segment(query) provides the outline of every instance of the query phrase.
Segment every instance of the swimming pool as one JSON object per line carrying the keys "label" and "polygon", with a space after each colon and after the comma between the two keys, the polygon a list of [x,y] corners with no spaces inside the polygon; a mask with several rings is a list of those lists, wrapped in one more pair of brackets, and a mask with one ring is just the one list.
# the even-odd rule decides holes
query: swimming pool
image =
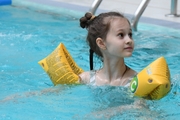
{"label": "swimming pool", "polygon": [[[94,87],[83,85],[61,85],[54,87],[49,78],[37,62],[49,54],[57,47],[60,42],[63,42],[78,65],[85,70],[89,70],[88,61],[88,47],[85,41],[86,35],[86,31],[79,27],[78,17],[80,13],[76,16],[69,14],[61,14],[39,10],[21,6],[0,6],[0,13],[1,18],[0,25],[0,69],[1,73],[0,78],[1,83],[0,88],[0,119],[5,120],[9,119],[22,120],[26,119],[29,120],[37,120],[42,119],[46,120],[53,119],[79,119],[110,119],[114,120],[123,119],[144,119],[148,118],[157,119],[176,119],[180,117],[180,112],[178,111],[180,107],[180,66],[177,65],[180,61],[180,34],[179,30],[169,28],[150,24],[139,23],[138,32],[134,32],[134,38],[136,45],[135,51],[131,58],[126,59],[128,65],[137,71],[139,71],[160,56],[165,56],[171,72],[171,79],[173,83],[173,87],[170,93],[162,99],[158,101],[146,101],[146,104],[150,107],[146,108],[146,107],[139,109],[132,107],[128,109],[120,109],[119,106],[131,104],[137,99],[129,95],[126,88],[120,87]],[[96,69],[100,67],[99,61],[95,65]]]}

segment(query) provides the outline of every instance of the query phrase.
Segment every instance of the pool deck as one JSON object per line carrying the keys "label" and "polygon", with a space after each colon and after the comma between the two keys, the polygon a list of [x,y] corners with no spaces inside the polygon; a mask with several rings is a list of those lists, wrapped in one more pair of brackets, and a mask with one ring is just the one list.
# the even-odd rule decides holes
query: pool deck
{"label": "pool deck", "polygon": [[[139,21],[143,22],[147,22],[164,26],[172,27],[173,28],[180,29],[180,17],[168,16],[165,15],[170,14],[171,10],[171,0],[151,0],[148,5],[141,17]],[[129,18],[133,17],[134,14],[142,0],[113,0],[111,1],[107,0],[103,0],[100,5],[96,13],[97,14],[106,11],[118,11],[128,16],[129,16]],[[76,9],[82,12],[88,12],[94,0],[25,0],[28,1],[39,3],[41,3],[57,7],[62,7],[75,10]],[[180,1],[178,1],[177,8],[177,14],[180,15]]]}

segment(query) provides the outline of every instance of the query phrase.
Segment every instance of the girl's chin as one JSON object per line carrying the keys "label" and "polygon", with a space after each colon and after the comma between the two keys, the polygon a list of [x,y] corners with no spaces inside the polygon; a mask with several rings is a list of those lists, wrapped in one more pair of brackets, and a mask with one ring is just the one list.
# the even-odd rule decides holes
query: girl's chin
{"label": "girl's chin", "polygon": [[126,54],[125,57],[131,57],[132,56],[132,52],[131,54]]}

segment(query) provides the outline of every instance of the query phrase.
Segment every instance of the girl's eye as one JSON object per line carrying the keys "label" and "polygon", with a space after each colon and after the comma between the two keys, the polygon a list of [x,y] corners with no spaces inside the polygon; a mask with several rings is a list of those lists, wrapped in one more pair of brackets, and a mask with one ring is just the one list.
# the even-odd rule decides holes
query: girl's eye
{"label": "girl's eye", "polygon": [[124,38],[124,34],[123,33],[120,33],[117,35],[121,37],[119,38]]}
{"label": "girl's eye", "polygon": [[131,33],[128,34],[131,39],[133,35],[132,33]]}

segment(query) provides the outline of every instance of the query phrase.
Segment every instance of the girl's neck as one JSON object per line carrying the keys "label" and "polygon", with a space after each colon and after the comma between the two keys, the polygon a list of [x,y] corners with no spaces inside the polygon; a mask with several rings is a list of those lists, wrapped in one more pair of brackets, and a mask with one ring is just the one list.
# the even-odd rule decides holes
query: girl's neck
{"label": "girl's neck", "polygon": [[108,70],[108,72],[120,71],[119,72],[121,71],[123,67],[125,67],[124,59],[123,58],[121,59],[116,59],[118,60],[114,59],[105,59],[103,63],[103,69]]}
{"label": "girl's neck", "polygon": [[103,65],[104,64],[103,68],[99,71],[99,77],[101,77],[101,78],[110,82],[117,80],[122,80],[126,71],[127,71],[127,68],[124,62],[124,59],[123,58],[119,60],[110,60],[112,61],[108,60],[104,60],[104,61]]}

